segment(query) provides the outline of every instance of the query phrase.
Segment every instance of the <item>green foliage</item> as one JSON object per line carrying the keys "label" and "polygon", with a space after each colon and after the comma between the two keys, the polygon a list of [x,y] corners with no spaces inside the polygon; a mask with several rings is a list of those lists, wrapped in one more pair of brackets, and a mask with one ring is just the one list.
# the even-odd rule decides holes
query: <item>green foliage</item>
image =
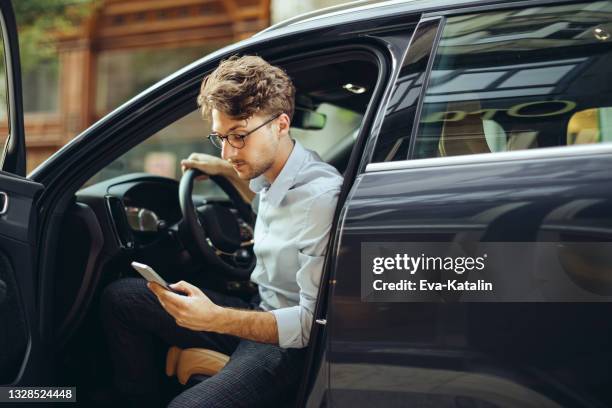
{"label": "green foliage", "polygon": [[22,72],[25,76],[41,63],[53,61],[57,64],[54,33],[71,30],[77,27],[94,9],[101,0],[20,0],[12,1],[18,25]]}

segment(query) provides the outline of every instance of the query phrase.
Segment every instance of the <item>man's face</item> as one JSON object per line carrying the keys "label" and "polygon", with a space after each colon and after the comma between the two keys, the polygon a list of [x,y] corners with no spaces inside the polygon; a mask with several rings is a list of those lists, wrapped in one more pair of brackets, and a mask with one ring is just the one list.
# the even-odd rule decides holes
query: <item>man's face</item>
{"label": "man's face", "polygon": [[[264,173],[272,167],[276,158],[280,139],[280,135],[274,119],[270,124],[264,126],[244,138],[245,145],[240,149],[231,146],[229,142],[223,141],[222,158],[230,162],[240,178],[246,180],[252,179]],[[218,110],[212,109],[212,130],[222,135],[226,135],[230,133],[245,134],[270,119],[269,115],[263,114],[257,114],[245,119],[235,119]]]}

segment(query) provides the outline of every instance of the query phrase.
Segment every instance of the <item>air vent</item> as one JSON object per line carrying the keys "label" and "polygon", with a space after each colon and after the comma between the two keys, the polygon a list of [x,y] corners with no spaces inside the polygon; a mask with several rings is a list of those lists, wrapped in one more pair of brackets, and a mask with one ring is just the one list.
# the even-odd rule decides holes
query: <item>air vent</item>
{"label": "air vent", "polygon": [[105,196],[107,208],[109,212],[117,242],[122,249],[134,249],[134,237],[128,222],[122,201],[117,197],[110,195]]}

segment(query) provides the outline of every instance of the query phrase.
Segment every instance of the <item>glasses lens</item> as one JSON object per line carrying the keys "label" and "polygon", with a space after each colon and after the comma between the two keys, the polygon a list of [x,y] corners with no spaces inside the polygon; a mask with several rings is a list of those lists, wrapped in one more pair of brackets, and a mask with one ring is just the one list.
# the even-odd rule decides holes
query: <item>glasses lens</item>
{"label": "glasses lens", "polygon": [[221,149],[222,147],[222,142],[221,138],[217,135],[213,134],[211,134],[207,137],[216,148]]}
{"label": "glasses lens", "polygon": [[226,137],[231,146],[238,149],[244,147],[244,141],[245,137],[241,135],[235,134],[230,134]]}

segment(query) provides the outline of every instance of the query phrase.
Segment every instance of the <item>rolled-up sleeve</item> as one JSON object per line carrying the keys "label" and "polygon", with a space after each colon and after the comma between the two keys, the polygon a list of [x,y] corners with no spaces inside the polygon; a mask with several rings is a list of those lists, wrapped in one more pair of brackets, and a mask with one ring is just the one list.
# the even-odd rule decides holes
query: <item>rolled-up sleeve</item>
{"label": "rolled-up sleeve", "polygon": [[298,241],[298,258],[299,268],[296,274],[296,280],[299,287],[299,305],[272,310],[276,319],[280,346],[284,348],[303,348],[308,345],[322,272],[326,249],[328,244],[333,216],[337,202],[339,190],[335,188],[313,197],[305,214],[304,226],[299,230]]}

